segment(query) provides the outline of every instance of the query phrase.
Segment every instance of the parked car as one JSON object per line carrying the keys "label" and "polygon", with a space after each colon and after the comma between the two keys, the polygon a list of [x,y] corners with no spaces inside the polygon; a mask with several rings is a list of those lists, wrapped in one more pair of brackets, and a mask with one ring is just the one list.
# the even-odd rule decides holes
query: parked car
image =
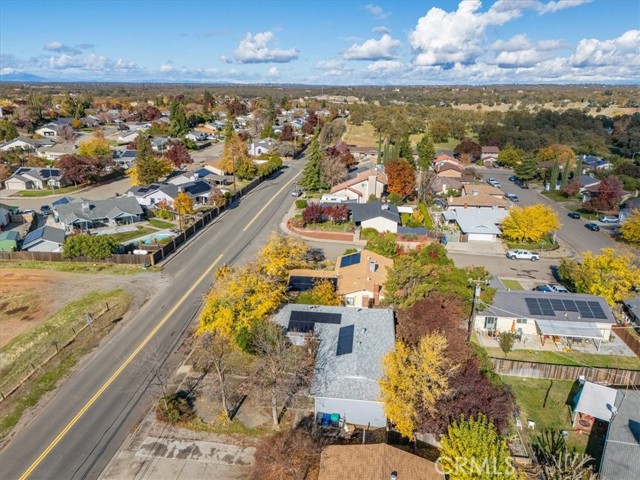
{"label": "parked car", "polygon": [[515,203],[518,203],[519,201],[519,197],[516,195],[511,193],[507,193],[506,192],[505,197]]}
{"label": "parked car", "polygon": [[294,189],[291,195],[295,197],[299,197],[302,196],[303,193],[302,190],[298,189]]}
{"label": "parked car", "polygon": [[489,178],[487,181],[489,184],[496,188],[501,188],[501,184],[496,180],[493,178]]}
{"label": "parked car", "polygon": [[568,215],[571,218],[576,219],[580,219],[581,217],[580,213],[573,211],[571,212],[569,212]]}
{"label": "parked car", "polygon": [[518,178],[514,175],[512,176],[511,176],[507,179],[511,182],[515,182],[517,179]]}
{"label": "parked car", "polygon": [[617,223],[619,222],[619,218],[616,216],[612,216],[604,215],[599,217],[599,221],[603,223]]}
{"label": "parked car", "polygon": [[511,250],[507,252],[506,256],[512,260],[517,259],[522,259],[527,260],[536,261],[540,259],[540,255],[537,253],[519,249],[520,250]]}
{"label": "parked car", "polygon": [[560,293],[569,293],[568,289],[562,285],[558,284],[543,284],[545,285],[540,285],[534,288],[535,291],[547,292]]}
{"label": "parked car", "polygon": [[589,223],[585,224],[585,226],[586,228],[592,231],[599,231],[600,229],[600,228],[597,224],[593,223]]}
{"label": "parked car", "polygon": [[50,206],[48,205],[42,205],[40,208],[40,213],[43,215],[50,215],[52,212],[52,210]]}
{"label": "parked car", "polygon": [[522,180],[518,179],[515,182],[516,185],[523,189],[527,189],[529,188],[527,183]]}

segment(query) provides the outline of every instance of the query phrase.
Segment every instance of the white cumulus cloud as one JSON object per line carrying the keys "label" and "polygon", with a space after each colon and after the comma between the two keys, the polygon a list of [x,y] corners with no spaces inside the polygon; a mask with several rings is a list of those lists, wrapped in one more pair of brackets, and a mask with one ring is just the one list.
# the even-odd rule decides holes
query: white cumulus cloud
{"label": "white cumulus cloud", "polygon": [[536,42],[532,42],[525,34],[520,34],[512,37],[506,41],[498,40],[491,45],[491,49],[499,54],[493,59],[487,61],[491,64],[497,64],[502,68],[531,67],[555,56],[555,50],[565,47],[563,40],[547,40]]}
{"label": "white cumulus cloud", "polygon": [[570,58],[571,65],[578,67],[603,66],[640,66],[640,60],[640,30],[629,30],[619,37],[610,40],[584,39],[579,42],[574,53]]}
{"label": "white cumulus cloud", "polygon": [[126,61],[122,59],[112,60],[106,57],[93,54],[88,56],[63,54],[56,57],[50,57],[48,61],[48,67],[55,70],[76,69],[89,70],[93,71],[116,70],[130,70],[139,68],[134,61]]}
{"label": "white cumulus cloud", "polygon": [[400,41],[391,37],[389,34],[383,34],[380,39],[370,39],[361,44],[353,44],[350,48],[343,52],[343,57],[348,60],[387,60],[395,58],[398,50],[402,45]]}
{"label": "white cumulus cloud", "polygon": [[74,55],[80,54],[81,50],[77,48],[65,45],[61,42],[57,41],[53,41],[44,45],[43,49],[49,51]]}
{"label": "white cumulus cloud", "polygon": [[537,9],[540,14],[552,13],[563,9],[576,7],[584,4],[592,2],[594,0],[555,0],[549,2],[545,4],[541,4]]}
{"label": "white cumulus cloud", "polygon": [[322,71],[324,75],[335,77],[340,77],[349,74],[353,72],[353,70],[347,67],[343,62],[336,60],[325,60],[317,62],[316,67],[317,69]]}
{"label": "white cumulus cloud", "polygon": [[280,72],[279,68],[274,66],[269,69],[267,75],[270,77],[276,77],[280,75]]}
{"label": "white cumulus cloud", "polygon": [[390,14],[389,12],[385,12],[382,7],[370,4],[365,5],[365,9],[369,11],[375,18],[379,19],[383,19],[389,16]]}
{"label": "white cumulus cloud", "polygon": [[[297,48],[285,49],[270,49],[267,44],[274,39],[273,32],[267,32],[257,33],[253,35],[249,33],[242,39],[238,47],[233,53],[233,57],[236,62],[244,64],[249,63],[284,63],[289,62],[298,58],[299,54]],[[226,57],[220,58],[226,62]]]}
{"label": "white cumulus cloud", "polygon": [[168,64],[164,64],[160,66],[159,70],[163,73],[169,73],[174,71],[175,70],[173,66]]}

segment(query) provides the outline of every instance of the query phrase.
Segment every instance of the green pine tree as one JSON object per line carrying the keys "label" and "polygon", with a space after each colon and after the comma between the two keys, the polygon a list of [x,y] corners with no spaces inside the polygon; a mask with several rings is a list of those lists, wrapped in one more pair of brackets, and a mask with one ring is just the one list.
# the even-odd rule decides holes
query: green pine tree
{"label": "green pine tree", "polygon": [[582,175],[583,165],[583,161],[581,157],[580,156],[577,160],[576,165],[574,172],[574,178],[578,178]]}
{"label": "green pine tree", "polygon": [[16,125],[12,122],[7,122],[5,126],[4,137],[4,141],[9,141],[13,139],[18,137],[19,135]]}
{"label": "green pine tree", "polygon": [[409,134],[405,134],[397,144],[398,152],[398,156],[407,160],[412,166],[416,166],[413,158],[413,149],[409,138]]}
{"label": "green pine tree", "polygon": [[538,166],[535,160],[531,159],[528,159],[519,164],[514,167],[514,171],[517,177],[522,180],[527,181],[537,177],[538,173]]}
{"label": "green pine tree", "polygon": [[178,102],[176,101],[172,103],[170,111],[170,123],[169,127],[170,135],[175,137],[179,137],[187,133],[189,129],[187,120],[185,112],[183,106]]}
{"label": "green pine tree", "polygon": [[559,176],[559,166],[557,161],[554,163],[550,173],[549,182],[549,186],[550,190],[556,190],[558,178]]}
{"label": "green pine tree", "polygon": [[320,144],[317,135],[311,141],[309,160],[302,173],[303,178],[299,183],[304,188],[308,190],[315,191],[327,188],[323,180],[322,171],[322,166],[323,154],[320,148]]}
{"label": "green pine tree", "polygon": [[436,154],[435,148],[429,136],[426,133],[417,144],[418,156],[419,156],[418,163],[418,167],[424,170],[426,170],[432,165],[432,161]]}
{"label": "green pine tree", "polygon": [[570,165],[570,159],[567,159],[564,166],[562,173],[561,187],[564,189],[568,184],[569,176],[571,172]]}

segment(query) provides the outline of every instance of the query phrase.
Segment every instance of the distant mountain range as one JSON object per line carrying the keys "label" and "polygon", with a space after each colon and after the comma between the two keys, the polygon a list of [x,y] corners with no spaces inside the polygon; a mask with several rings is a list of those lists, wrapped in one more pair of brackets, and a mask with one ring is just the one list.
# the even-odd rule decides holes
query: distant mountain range
{"label": "distant mountain range", "polygon": [[43,82],[50,80],[39,76],[27,73],[12,73],[10,74],[0,75],[0,82]]}

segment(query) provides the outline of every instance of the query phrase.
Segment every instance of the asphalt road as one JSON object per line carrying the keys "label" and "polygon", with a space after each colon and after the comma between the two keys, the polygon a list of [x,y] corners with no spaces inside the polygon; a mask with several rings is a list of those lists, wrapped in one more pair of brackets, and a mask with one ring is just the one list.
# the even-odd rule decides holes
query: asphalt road
{"label": "asphalt road", "polygon": [[506,193],[515,193],[519,198],[518,206],[525,206],[540,203],[550,206],[557,212],[562,225],[557,235],[579,254],[589,250],[597,254],[603,248],[609,248],[620,249],[620,245],[610,238],[610,233],[614,227],[609,224],[598,223],[602,231],[593,232],[585,228],[585,224],[591,221],[580,219],[576,220],[568,217],[569,210],[560,203],[549,199],[534,189],[522,189],[507,179],[514,173],[510,170],[492,169],[478,169],[484,178],[494,178],[501,183],[501,190]]}
{"label": "asphalt road", "polygon": [[161,289],[134,315],[121,323],[96,351],[84,358],[72,376],[39,407],[34,418],[20,429],[0,453],[0,478],[9,480],[26,478],[43,479],[64,479],[97,478],[130,431],[159,394],[164,375],[176,368],[180,356],[177,351],[186,330],[197,317],[203,297],[211,286],[214,268],[225,264],[241,264],[252,258],[290,206],[291,183],[302,168],[301,161],[296,161],[276,178],[262,184],[236,206],[229,210],[169,261],[162,274],[169,277],[168,287]]}

